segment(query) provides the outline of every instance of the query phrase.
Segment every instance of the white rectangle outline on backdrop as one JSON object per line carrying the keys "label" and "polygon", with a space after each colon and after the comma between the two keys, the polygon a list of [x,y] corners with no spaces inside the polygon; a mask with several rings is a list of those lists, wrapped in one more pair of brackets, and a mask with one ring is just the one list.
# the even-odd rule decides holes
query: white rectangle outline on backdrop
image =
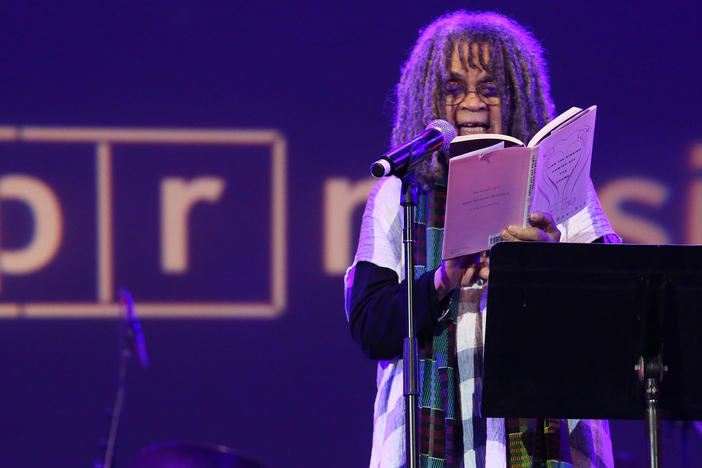
{"label": "white rectangle outline on backdrop", "polygon": [[141,144],[221,145],[259,145],[271,147],[271,227],[270,302],[147,302],[137,301],[136,305],[139,316],[155,318],[272,318],[280,316],[287,304],[286,197],[287,144],[282,134],[276,130],[175,129],[103,128],[71,127],[0,127],[0,142],[88,143],[96,145],[96,199],[98,243],[97,248],[97,292],[98,302],[71,302],[0,303],[0,318],[101,318],[114,317],[119,314],[119,304],[114,302],[113,264],[111,150],[114,143]]}

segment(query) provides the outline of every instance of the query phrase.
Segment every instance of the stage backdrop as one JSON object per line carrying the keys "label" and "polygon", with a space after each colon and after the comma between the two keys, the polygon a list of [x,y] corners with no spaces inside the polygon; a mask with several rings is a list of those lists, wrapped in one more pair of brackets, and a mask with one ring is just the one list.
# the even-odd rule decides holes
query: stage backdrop
{"label": "stage backdrop", "polygon": [[[369,457],[376,364],[364,358],[350,338],[343,309],[342,275],[354,252],[362,207],[370,186],[368,164],[388,148],[395,81],[420,28],[439,14],[458,8],[496,9],[531,27],[547,50],[556,107],[599,105],[592,176],[610,220],[628,243],[702,243],[702,166],[700,9],[691,2],[452,2],[264,2],[173,1],[147,2],[5,2],[0,20],[0,110],[0,358],[2,378],[0,457],[1,467],[88,466],[100,455],[99,440],[109,432],[105,411],[114,401],[119,343],[118,287],[129,287],[136,300],[152,365],[146,370],[132,364],[117,448],[117,466],[124,466],[141,447],[166,440],[224,443],[269,466],[365,466]],[[700,438],[692,425],[666,424],[663,443],[667,466],[685,466],[685,457],[699,457]],[[646,456],[642,423],[614,422],[614,442],[619,460],[640,467]]]}

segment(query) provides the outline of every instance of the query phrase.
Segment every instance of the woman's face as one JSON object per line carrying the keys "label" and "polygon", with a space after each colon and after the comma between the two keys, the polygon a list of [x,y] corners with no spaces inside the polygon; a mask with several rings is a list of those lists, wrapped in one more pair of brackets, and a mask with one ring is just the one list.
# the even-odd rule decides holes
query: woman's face
{"label": "woman's face", "polygon": [[452,53],[449,69],[450,76],[448,81],[444,84],[444,93],[447,97],[446,104],[446,111],[447,119],[455,128],[458,135],[465,135],[483,133],[502,133],[501,109],[500,96],[495,77],[481,67],[477,58],[482,53],[484,63],[489,63],[489,44],[472,43],[472,56],[476,58],[476,66],[472,67],[462,63],[459,53],[459,47],[463,47],[463,56],[468,58],[468,45],[465,41],[456,44]]}

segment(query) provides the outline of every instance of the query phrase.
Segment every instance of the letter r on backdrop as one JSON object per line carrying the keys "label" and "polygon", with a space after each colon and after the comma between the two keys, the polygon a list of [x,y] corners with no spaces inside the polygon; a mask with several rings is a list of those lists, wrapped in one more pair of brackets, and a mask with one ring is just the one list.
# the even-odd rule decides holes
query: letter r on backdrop
{"label": "letter r on backdrop", "polygon": [[226,184],[222,178],[208,176],[210,177],[199,177],[188,182],[181,178],[164,178],[161,183],[161,262],[162,270],[167,273],[184,273],[188,267],[188,242],[190,229],[189,222],[189,214],[194,205],[199,202],[208,202],[213,203],[219,200],[224,190]]}

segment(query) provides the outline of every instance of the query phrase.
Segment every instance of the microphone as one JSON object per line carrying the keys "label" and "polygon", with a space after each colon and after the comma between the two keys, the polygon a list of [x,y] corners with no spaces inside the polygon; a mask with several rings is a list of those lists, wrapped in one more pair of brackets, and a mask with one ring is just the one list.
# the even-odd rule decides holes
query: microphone
{"label": "microphone", "polygon": [[393,175],[400,177],[405,173],[409,165],[417,158],[429,153],[436,151],[444,151],[448,149],[452,140],[456,137],[456,132],[453,126],[449,122],[440,119],[436,119],[429,123],[424,132],[423,132],[408,142],[400,145],[381,156],[371,167],[371,174],[378,178]]}
{"label": "microphone", "polygon": [[139,320],[134,307],[134,302],[131,293],[125,288],[120,288],[119,293],[121,304],[125,313],[127,325],[131,331],[133,338],[133,344],[141,365],[144,369],[149,367],[149,361],[147,353],[145,340],[143,334]]}

